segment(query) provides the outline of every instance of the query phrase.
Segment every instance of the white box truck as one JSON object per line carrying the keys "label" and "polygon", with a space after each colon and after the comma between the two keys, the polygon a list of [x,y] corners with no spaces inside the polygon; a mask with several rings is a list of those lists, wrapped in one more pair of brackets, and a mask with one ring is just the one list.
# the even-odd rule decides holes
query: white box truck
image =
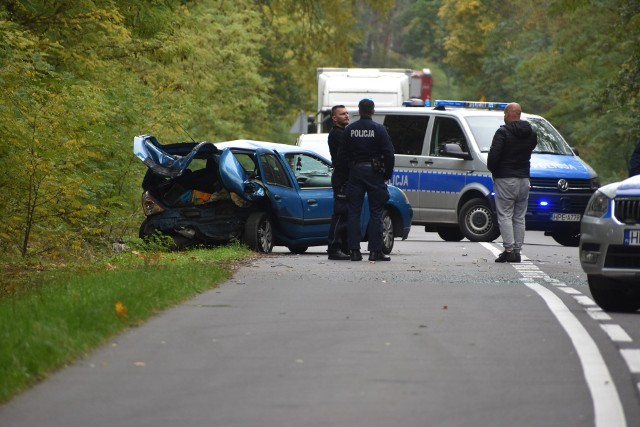
{"label": "white box truck", "polygon": [[361,99],[370,98],[374,100],[376,107],[396,107],[411,99],[420,99],[429,105],[431,96],[431,73],[429,69],[418,71],[407,69],[381,68],[317,68],[318,108],[317,112],[320,124],[318,132],[327,132],[330,127],[330,123],[326,123],[331,107],[335,105],[344,105],[348,107],[356,107]]}

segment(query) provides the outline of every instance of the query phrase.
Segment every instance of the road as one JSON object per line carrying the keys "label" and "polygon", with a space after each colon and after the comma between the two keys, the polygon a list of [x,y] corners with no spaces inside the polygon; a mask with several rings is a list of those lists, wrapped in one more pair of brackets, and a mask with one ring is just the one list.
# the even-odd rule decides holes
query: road
{"label": "road", "polygon": [[498,243],[444,242],[435,234],[414,226],[409,240],[396,242],[391,262],[328,261],[321,247],[300,256],[281,251],[258,259],[238,271],[230,281],[131,330],[0,408],[0,426],[95,426],[327,427],[331,426],[402,427],[594,426],[598,427],[637,426],[640,415],[640,314],[606,314],[593,304],[577,256],[577,249],[563,247],[538,232],[528,232],[523,264],[497,264],[492,261],[500,249]]}

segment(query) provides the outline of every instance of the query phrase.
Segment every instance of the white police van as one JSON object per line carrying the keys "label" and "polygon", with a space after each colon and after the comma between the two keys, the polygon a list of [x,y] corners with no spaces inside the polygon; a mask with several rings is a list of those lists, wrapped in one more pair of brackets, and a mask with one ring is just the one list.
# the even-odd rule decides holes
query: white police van
{"label": "white police van", "polygon": [[[373,119],[387,128],[395,149],[395,167],[391,183],[405,191],[413,208],[414,214],[412,224],[424,225],[427,231],[436,231],[445,241],[459,241],[466,237],[472,241],[493,241],[500,235],[493,202],[493,182],[486,163],[494,132],[504,123],[503,110],[508,103],[453,101],[436,100],[432,109],[422,106],[376,108]],[[527,229],[544,231],[562,245],[577,247],[579,243],[581,218],[591,195],[600,185],[594,170],[580,158],[551,124],[540,116],[522,113],[521,119],[529,121],[538,134],[538,144],[531,158],[531,187],[526,222]],[[357,112],[352,111],[351,122],[359,119]]]}

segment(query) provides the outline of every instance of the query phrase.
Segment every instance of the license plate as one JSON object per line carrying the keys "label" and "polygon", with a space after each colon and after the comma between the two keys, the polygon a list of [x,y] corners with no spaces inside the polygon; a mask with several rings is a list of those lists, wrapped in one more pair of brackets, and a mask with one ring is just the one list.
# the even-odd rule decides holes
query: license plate
{"label": "license plate", "polygon": [[640,244],[640,230],[625,230],[624,233],[624,245],[627,246],[639,246]]}
{"label": "license plate", "polygon": [[581,219],[581,214],[556,213],[552,213],[551,218],[552,221],[558,221],[575,222],[579,222]]}

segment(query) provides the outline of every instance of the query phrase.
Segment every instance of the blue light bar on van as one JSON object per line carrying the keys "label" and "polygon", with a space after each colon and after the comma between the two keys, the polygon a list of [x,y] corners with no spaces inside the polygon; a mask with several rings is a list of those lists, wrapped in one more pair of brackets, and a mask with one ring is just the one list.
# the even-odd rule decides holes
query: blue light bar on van
{"label": "blue light bar on van", "polygon": [[485,109],[494,110],[504,110],[508,104],[503,102],[487,102],[465,101],[443,100],[436,100],[434,103],[434,107],[446,107],[469,108]]}

